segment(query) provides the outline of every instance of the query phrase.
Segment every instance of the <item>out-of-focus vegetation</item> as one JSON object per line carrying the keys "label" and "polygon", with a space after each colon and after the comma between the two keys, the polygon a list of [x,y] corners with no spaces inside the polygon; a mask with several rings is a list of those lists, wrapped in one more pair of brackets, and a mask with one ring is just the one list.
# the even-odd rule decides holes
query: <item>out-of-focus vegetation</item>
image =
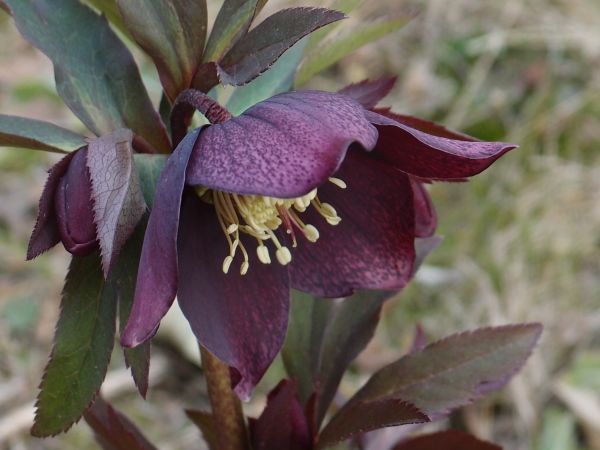
{"label": "out-of-focus vegetation", "polygon": [[[415,282],[387,307],[376,339],[358,360],[354,373],[346,378],[341,390],[349,393],[376,368],[396,358],[406,348],[418,321],[432,339],[478,325],[539,320],[547,326],[541,344],[524,371],[502,394],[465,409],[451,418],[453,424],[516,450],[600,450],[600,126],[600,3],[595,0],[453,0],[422,0],[408,4],[399,0],[364,2],[347,26],[358,26],[365,18],[404,15],[408,6],[421,14],[401,31],[355,53],[309,83],[312,88],[333,89],[364,78],[399,73],[399,84],[385,102],[396,110],[434,120],[477,137],[519,143],[521,148],[498,161],[489,171],[467,183],[433,185],[431,189],[440,217],[439,232],[446,239],[431,256]],[[25,248],[46,169],[57,157],[33,151],[0,150],[0,449],[94,449],[87,426],[79,425],[67,435],[40,441],[27,436],[27,415],[50,347],[67,257],[58,248],[33,263],[24,263]],[[157,371],[148,403],[138,400],[129,381],[120,382],[120,358],[114,358],[112,392],[120,392],[114,403],[128,411],[162,450],[198,447],[198,436],[181,411],[181,406],[200,406],[203,386],[197,369],[175,357],[166,344],[154,350],[169,370]],[[77,130],[84,130],[55,94],[51,64],[18,36],[10,19],[0,11],[0,112],[44,119]],[[151,65],[137,52],[154,99],[159,87]],[[281,374],[276,366],[263,385],[273,384]],[[285,2],[272,0],[267,7],[274,10]],[[213,17],[219,2],[210,2]]]}

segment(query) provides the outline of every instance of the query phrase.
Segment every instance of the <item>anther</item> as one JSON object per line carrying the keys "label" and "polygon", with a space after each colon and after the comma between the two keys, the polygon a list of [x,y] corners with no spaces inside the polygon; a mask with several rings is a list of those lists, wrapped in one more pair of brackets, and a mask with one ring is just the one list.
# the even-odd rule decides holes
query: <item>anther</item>
{"label": "anther", "polygon": [[260,262],[264,264],[269,264],[272,262],[271,261],[268,249],[265,245],[259,245],[257,248],[257,255]]}
{"label": "anther", "polygon": [[227,274],[231,265],[233,261],[233,257],[232,256],[228,256],[224,259],[222,269],[225,274]]}
{"label": "anther", "polygon": [[347,188],[347,184],[342,180],[338,178],[332,177],[330,177],[328,181],[335,185],[341,189],[345,189]]}
{"label": "anther", "polygon": [[313,225],[307,224],[303,229],[304,234],[308,241],[315,243],[319,238],[319,231]]}
{"label": "anther", "polygon": [[240,274],[243,276],[247,274],[249,267],[250,266],[248,261],[244,261],[241,265],[240,270]]}
{"label": "anther", "polygon": [[227,231],[228,234],[232,234],[236,232],[238,230],[239,226],[236,224],[232,224],[228,226]]}
{"label": "anther", "polygon": [[281,247],[277,249],[276,254],[277,259],[280,264],[285,266],[286,265],[290,263],[292,259],[292,257],[291,253],[287,247]]}

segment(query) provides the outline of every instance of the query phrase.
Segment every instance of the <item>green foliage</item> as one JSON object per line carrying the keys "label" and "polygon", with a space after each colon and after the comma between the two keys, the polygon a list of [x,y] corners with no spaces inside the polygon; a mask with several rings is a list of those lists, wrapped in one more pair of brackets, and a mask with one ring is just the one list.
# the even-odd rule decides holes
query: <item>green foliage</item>
{"label": "green foliage", "polygon": [[99,255],[93,254],[85,258],[73,257],[63,292],[60,317],[57,325],[53,348],[40,388],[34,425],[31,432],[36,436],[50,436],[64,431],[80,418],[85,408],[89,406],[99,390],[106,373],[114,343],[116,312],[116,299],[110,290],[105,289]]}
{"label": "green foliage", "polygon": [[64,101],[89,129],[98,135],[121,128],[129,128],[145,139],[158,151],[170,151],[170,144],[164,127],[151,103],[131,54],[110,28],[107,21],[76,0],[29,0],[25,1],[7,0],[19,31],[51,59],[54,65],[57,89]]}
{"label": "green foliage", "polygon": [[64,153],[81,147],[85,145],[84,137],[65,129],[49,123],[32,119],[25,118],[0,114],[0,146],[19,147],[60,153]]}
{"label": "green foliage", "polygon": [[206,36],[207,22],[207,12],[205,0],[178,0],[174,1],[160,0],[119,0],[118,5],[127,27],[134,38],[153,60],[157,68],[164,90],[172,102],[181,91],[189,87],[196,69],[201,61]]}
{"label": "green foliage", "polygon": [[134,157],[135,166],[139,176],[141,189],[146,203],[150,208],[152,206],[154,198],[156,185],[159,179],[162,170],[167,160],[167,156],[159,155],[135,154]]}

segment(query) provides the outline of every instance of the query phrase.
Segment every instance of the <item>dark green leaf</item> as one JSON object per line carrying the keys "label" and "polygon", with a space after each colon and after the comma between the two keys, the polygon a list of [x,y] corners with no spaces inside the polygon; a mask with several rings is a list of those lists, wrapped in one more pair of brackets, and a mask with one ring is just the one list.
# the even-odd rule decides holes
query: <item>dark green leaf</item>
{"label": "dark green leaf", "polygon": [[[317,46],[322,40],[339,26],[341,22],[337,22],[329,25],[318,30],[311,34],[311,35],[307,50],[311,50]],[[336,0],[331,3],[330,9],[339,11],[345,14],[349,14],[362,4],[364,0]]]}
{"label": "dark green leaf", "polygon": [[130,36],[129,31],[125,25],[122,18],[117,5],[116,0],[83,0],[83,3],[93,7],[101,13],[105,15],[108,21],[113,25],[122,33],[126,36],[133,41],[132,37]]}
{"label": "dark green leaf", "polygon": [[170,145],[165,128],[151,103],[132,55],[108,25],[107,20],[76,0],[6,0],[20,32],[51,59],[54,65],[57,90],[66,103],[90,130],[99,135],[121,128],[129,128],[158,151],[170,152]]}
{"label": "dark green leaf", "polygon": [[102,265],[106,276],[123,246],[147,209],[143,196],[137,171],[133,161],[132,139],[133,135],[130,130],[119,130],[111,134],[89,141],[87,163],[92,183],[92,195],[94,210],[94,219],[96,226],[98,239],[102,255]]}
{"label": "dark green leaf", "polygon": [[219,63],[221,81],[228,84],[241,85],[250,81],[269,68],[282,54],[299,40],[316,30],[328,24],[345,18],[344,14],[339,12],[321,8],[290,8],[278,12],[269,17],[250,32],[231,49]]}
{"label": "dark green leaf", "polygon": [[205,49],[205,53],[203,59],[204,62],[217,62],[237,43],[240,38],[246,34],[255,15],[257,7],[257,0],[225,0],[218,14]]}
{"label": "dark green leaf", "polygon": [[211,450],[218,450],[218,439],[212,414],[207,412],[194,410],[185,410],[187,415],[200,430],[205,441]]}
{"label": "dark green leaf", "polygon": [[63,153],[80,148],[86,144],[84,137],[65,129],[46,122],[25,118],[0,114],[0,146],[20,147],[47,151],[52,152]]}
{"label": "dark green leaf", "polygon": [[478,397],[503,386],[521,367],[531,352],[540,335],[542,327],[538,324],[525,324],[491,328],[486,328],[455,335],[427,346],[424,350],[407,355],[377,372],[337,413],[323,431],[328,443],[347,437],[352,425],[358,425],[365,416],[374,417],[373,411],[380,411],[379,423],[371,422],[376,429],[401,423],[395,417],[396,410],[395,403],[408,402],[430,418],[440,417],[461,406],[468,404]]}
{"label": "dark green leaf", "polygon": [[84,258],[73,257],[63,292],[60,317],[57,325],[52,352],[42,381],[36,405],[37,409],[32,434],[36,436],[48,436],[57,434],[67,429],[80,418],[84,410],[90,405],[97,393],[105,376],[114,342],[116,315],[116,299],[109,291],[105,290],[99,255],[95,253]]}
{"label": "dark green leaf", "polygon": [[[125,245],[111,273],[108,281],[119,300],[119,329],[121,334],[127,323],[132,307],[139,263],[147,220],[142,219],[134,232]],[[148,379],[150,359],[150,340],[134,348],[124,348],[124,353],[126,364],[131,370],[133,379],[141,395],[145,398],[148,388]]]}
{"label": "dark green leaf", "polygon": [[99,397],[89,409],[85,412],[84,416],[86,421],[94,431],[96,439],[104,450],[154,450],[157,448],[150,443],[137,427],[124,415],[120,412],[116,410],[109,404]]}
{"label": "dark green leaf", "polygon": [[376,40],[400,28],[408,22],[408,18],[396,18],[372,23],[353,28],[341,33],[333,39],[324,42],[316,48],[311,50],[302,64],[296,77],[296,86],[300,86],[306,83],[309,79],[336,63],[347,55],[367,44]]}
{"label": "dark green leaf", "polygon": [[342,300],[321,299],[294,291],[291,317],[287,336],[282,355],[289,377],[299,381],[299,392],[301,400],[306,403],[313,392],[317,391],[317,423],[320,424],[336,392],[340,381],[349,364],[364,348],[372,337],[379,319],[380,311],[384,301],[392,295],[388,292],[362,292]]}
{"label": "dark green leaf", "polygon": [[153,203],[155,194],[156,186],[160,176],[160,174],[167,160],[167,156],[161,155],[134,154],[134,160],[139,176],[142,192],[147,205],[151,207]]}
{"label": "dark green leaf", "polygon": [[307,41],[305,37],[295,45],[277,60],[270,69],[248,84],[237,88],[233,92],[226,105],[227,109],[234,115],[238,115],[251,106],[276,94],[289,91],[292,86],[295,73],[302,57]]}
{"label": "dark green leaf", "polygon": [[466,433],[455,430],[448,430],[411,439],[404,442],[394,447],[393,450],[502,450],[501,447],[491,443],[482,441]]}
{"label": "dark green leaf", "polygon": [[201,60],[206,36],[207,20],[206,0],[118,0],[119,8],[127,26],[134,38],[153,60],[158,70],[159,76],[166,93],[173,102],[179,93],[190,86],[194,73]]}

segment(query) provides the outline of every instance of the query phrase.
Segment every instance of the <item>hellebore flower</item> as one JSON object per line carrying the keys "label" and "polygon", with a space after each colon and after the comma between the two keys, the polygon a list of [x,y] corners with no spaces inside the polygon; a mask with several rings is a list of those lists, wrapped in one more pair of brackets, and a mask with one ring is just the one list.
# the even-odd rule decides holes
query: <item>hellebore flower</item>
{"label": "hellebore flower", "polygon": [[[235,391],[242,397],[247,397],[281,347],[286,332],[291,288],[326,297],[344,297],[359,289],[401,290],[410,279],[415,261],[415,238],[431,236],[435,228],[435,212],[421,181],[445,179],[463,179],[482,171],[514,145],[495,142],[478,142],[423,121],[413,127],[402,122],[406,119],[384,110],[368,110],[388,92],[383,87],[366,93],[373,85],[357,85],[341,93],[313,91],[286,92],[257,104],[236,118],[205,98],[202,109],[213,124],[187,134],[170,157],[162,172],[143,245],[132,312],[121,342],[132,347],[150,338],[177,295],[179,304],[200,343],[234,369]],[[432,135],[419,130],[420,124],[432,129]]]}
{"label": "hellebore flower", "polygon": [[94,219],[93,204],[91,198],[91,185],[89,171],[86,165],[88,147],[83,147],[75,152],[68,154],[49,170],[49,176],[40,199],[38,218],[29,243],[27,255],[28,260],[32,259],[49,249],[61,241],[66,250],[75,256],[86,256],[98,248]]}

